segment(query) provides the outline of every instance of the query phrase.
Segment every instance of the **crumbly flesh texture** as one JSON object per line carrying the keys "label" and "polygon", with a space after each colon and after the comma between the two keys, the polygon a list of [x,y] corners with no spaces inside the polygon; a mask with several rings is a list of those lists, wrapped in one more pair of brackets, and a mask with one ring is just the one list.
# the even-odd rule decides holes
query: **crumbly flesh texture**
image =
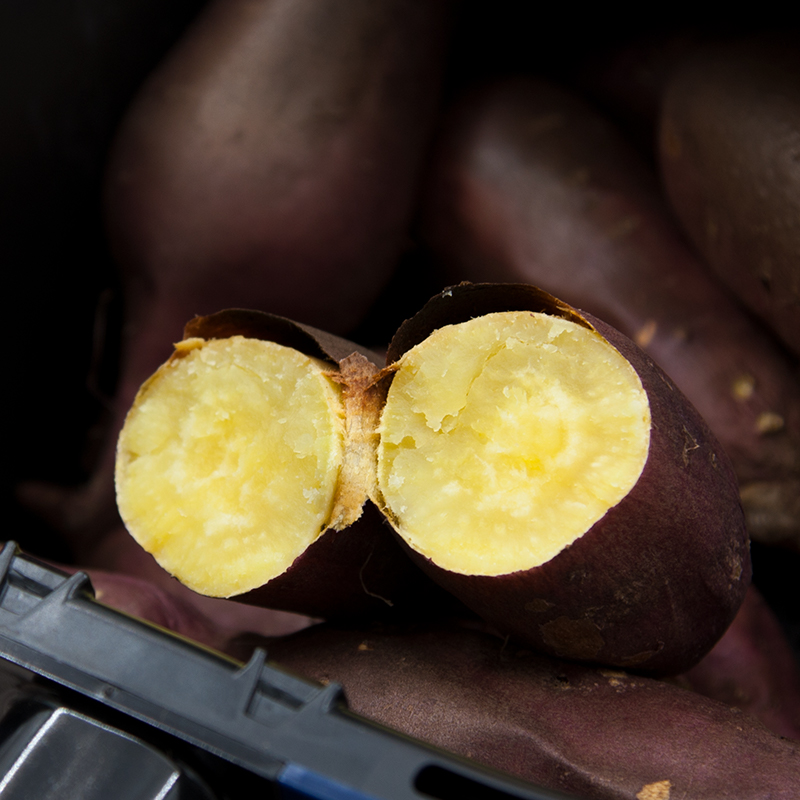
{"label": "crumbly flesh texture", "polygon": [[324,531],[331,514],[343,454],[344,422],[340,388],[324,374],[328,367],[296,351],[270,342],[235,337],[221,340],[190,339],[178,344],[177,356],[168,362],[143,386],[129,414],[119,440],[116,473],[118,507],[131,534],[167,570],[196,591],[213,596],[232,596],[262,585],[281,573]]}
{"label": "crumbly flesh texture", "polygon": [[632,489],[644,468],[649,448],[650,426],[649,403],[639,377],[624,357],[596,332],[570,321],[532,312],[504,312],[439,329],[400,359],[381,419],[378,458],[378,485],[386,512],[409,545],[441,567],[461,574],[498,575],[532,568],[547,562],[588,530]]}

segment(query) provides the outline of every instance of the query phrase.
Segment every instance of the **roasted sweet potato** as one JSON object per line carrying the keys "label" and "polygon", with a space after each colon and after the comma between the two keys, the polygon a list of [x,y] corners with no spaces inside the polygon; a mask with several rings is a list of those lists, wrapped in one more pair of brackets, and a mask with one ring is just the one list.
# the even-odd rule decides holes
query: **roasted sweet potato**
{"label": "roasted sweet potato", "polygon": [[348,630],[319,626],[270,643],[267,655],[279,664],[308,677],[342,683],[351,709],[419,738],[548,787],[572,793],[587,800],[719,800],[759,798],[795,800],[800,782],[800,746],[773,734],[747,713],[672,685],[614,670],[597,669],[544,658],[485,634],[463,629]]}
{"label": "roasted sweet potato", "polygon": [[[231,310],[192,323],[172,358],[143,386],[127,418],[118,445],[116,482],[119,509],[131,533],[167,570],[198,592],[233,597],[326,617],[350,599],[391,598],[418,590],[391,549],[384,554],[385,526],[367,530],[359,516],[368,497],[384,512],[414,560],[439,584],[496,627],[559,656],[662,672],[687,670],[715,643],[735,614],[750,578],[749,551],[734,477],[725,456],[695,410],[645,354],[618,332],[528,285],[460,285],[436,297],[399,329],[388,350],[389,367],[382,371],[352,345],[270,315]],[[390,587],[366,580],[385,559],[390,573],[405,576]]]}
{"label": "roasted sweet potato", "polygon": [[285,0],[225,0],[211,2],[143,87],[122,122],[107,170],[106,200],[109,234],[119,262],[128,277],[130,301],[136,306],[157,304],[165,323],[179,326],[194,313],[209,313],[226,306],[259,307],[337,332],[347,332],[359,321],[386,282],[403,248],[423,157],[434,120],[448,32],[448,0],[420,3],[397,0],[378,4],[361,0],[346,3]]}
{"label": "roasted sweet potato", "polygon": [[638,342],[660,364],[701,413],[730,456],[740,482],[751,535],[765,541],[800,542],[800,385],[794,363],[727,293],[688,246],[670,217],[652,172],[616,129],[581,99],[551,84],[530,77],[495,82],[466,96],[454,108],[439,145],[423,220],[426,240],[446,266],[446,279],[521,281],[533,283],[598,316]]}
{"label": "roasted sweet potato", "polygon": [[665,92],[660,125],[660,165],[667,193],[676,213],[690,237],[723,282],[800,356],[800,169],[797,134],[800,125],[800,42],[795,32],[792,36],[734,40],[707,45],[694,51],[672,75]]}
{"label": "roasted sweet potato", "polygon": [[378,432],[378,502],[422,569],[491,624],[545,652],[558,656],[655,672],[677,672],[700,659],[733,620],[751,577],[748,541],[730,462],[696,411],[662,371],[635,344],[608,325],[526,285],[461,285],[442,292],[399,329],[387,352],[393,374]]}

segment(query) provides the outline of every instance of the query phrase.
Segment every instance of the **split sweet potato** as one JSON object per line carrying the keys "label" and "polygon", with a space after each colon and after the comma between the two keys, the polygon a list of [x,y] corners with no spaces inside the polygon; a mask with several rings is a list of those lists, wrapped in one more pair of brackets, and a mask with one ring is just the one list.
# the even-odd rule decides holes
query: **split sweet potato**
{"label": "split sweet potato", "polygon": [[539,286],[605,320],[639,343],[663,368],[699,410],[731,458],[739,480],[751,535],[767,542],[800,543],[800,387],[795,364],[731,297],[684,241],[670,215],[651,170],[613,126],[579,97],[540,79],[520,78],[497,82],[468,94],[456,104],[442,134],[422,219],[426,239],[445,266],[447,280],[525,281]]}
{"label": "split sweet potato", "polygon": [[648,356],[615,329],[527,285],[459,285],[438,295],[398,330],[387,352],[393,375],[378,431],[378,502],[422,569],[498,629],[555,656],[657,672],[677,672],[700,659],[724,632],[738,610],[750,579],[749,547],[735,480],[727,457],[694,408]]}
{"label": "split sweet potato", "polygon": [[365,580],[386,558],[389,574],[404,574],[386,527],[360,516],[368,498],[387,517],[408,553],[434,581],[497,628],[555,655],[658,672],[678,672],[689,668],[711,648],[735,615],[751,576],[748,543],[734,476],[725,456],[695,410],[647,356],[617,331],[528,285],[463,285],[445,290],[396,332],[384,371],[352,345],[271,315],[233,310],[192,322],[172,358],[143,386],[127,418],[118,445],[116,482],[119,509],[130,532],[166,569],[195,590],[322,616],[338,613],[344,598],[391,598],[425,585],[407,578],[386,587]]}

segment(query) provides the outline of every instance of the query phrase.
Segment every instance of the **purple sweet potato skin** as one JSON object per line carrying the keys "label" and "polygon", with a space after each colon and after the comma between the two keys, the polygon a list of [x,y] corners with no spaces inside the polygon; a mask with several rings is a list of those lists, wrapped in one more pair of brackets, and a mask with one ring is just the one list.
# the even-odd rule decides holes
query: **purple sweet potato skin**
{"label": "purple sweet potato skin", "polygon": [[[736,615],[751,579],[749,544],[735,476],[726,455],[697,412],[660,368],[628,338],[600,320],[585,314],[584,318],[624,356],[638,373],[649,399],[652,421],[650,449],[642,474],[630,493],[582,536],[540,567],[499,576],[464,575],[445,570],[409,548],[410,554],[432,578],[498,630],[550,655],[657,674],[676,674],[692,667],[713,647]],[[389,353],[394,355],[443,321],[514,308],[541,309],[541,293],[527,286],[461,284],[432,299],[396,336]]]}
{"label": "purple sweet potato skin", "polygon": [[680,677],[680,683],[703,695],[737,707],[758,718],[764,725],[777,734],[789,738],[800,740],[800,666],[780,623],[755,586],[751,585],[740,609],[731,625],[717,644],[696,666]]}
{"label": "purple sweet potato skin", "polygon": [[729,294],[685,240],[663,198],[655,174],[613,125],[582,99],[557,86],[534,78],[513,78],[489,84],[459,99],[443,129],[426,197],[422,227],[427,240],[445,266],[447,280],[530,282],[601,318],[640,344],[677,384],[703,416],[731,458],[741,486],[751,535],[765,542],[800,543],[800,383],[795,363]]}
{"label": "purple sweet potato skin", "polygon": [[764,37],[718,42],[697,50],[671,75],[662,106],[659,138],[661,169],[667,194],[686,231],[717,274],[796,354],[800,354],[800,164],[798,160],[798,130],[800,126],[800,50],[796,31],[790,38]]}
{"label": "purple sweet potato skin", "polygon": [[449,3],[399,0],[377,4],[362,0],[345,3],[311,0],[218,0],[210,3],[141,90],[122,123],[108,164],[106,197],[110,238],[128,280],[132,300],[166,302],[168,295],[181,292],[183,304],[194,303],[178,319],[232,305],[258,306],[341,334],[356,325],[387,280],[403,247],[425,148],[433,126],[448,31]]}
{"label": "purple sweet potato skin", "polygon": [[264,585],[232,599],[241,602],[325,619],[402,617],[450,613],[457,610],[469,616],[467,610],[429,578],[407,557],[387,523],[375,506],[367,504],[361,517],[349,527],[341,531],[328,529],[298,557],[286,572]]}
{"label": "purple sweet potato skin", "polygon": [[342,683],[351,709],[406,733],[549,788],[572,793],[587,800],[663,800],[667,798],[706,800],[765,798],[796,798],[800,780],[800,747],[771,733],[753,718],[739,710],[662,681],[540,657],[481,632],[455,628],[348,630],[318,626],[271,643],[268,656],[279,664],[318,681]]}

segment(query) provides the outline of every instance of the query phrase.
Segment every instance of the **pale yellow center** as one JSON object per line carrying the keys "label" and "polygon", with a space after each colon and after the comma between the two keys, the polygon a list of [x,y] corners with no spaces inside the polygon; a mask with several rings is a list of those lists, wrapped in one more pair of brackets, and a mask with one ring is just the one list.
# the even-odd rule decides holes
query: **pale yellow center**
{"label": "pale yellow center", "polygon": [[296,351],[270,342],[235,337],[224,340],[188,340],[177,347],[185,356],[169,361],[144,385],[129,415],[119,440],[116,473],[118,507],[129,531],[172,575],[204,595],[231,596],[261,585],[284,571],[322,531],[329,520],[343,452],[344,422],[339,387],[324,374],[325,365]]}
{"label": "pale yellow center", "polygon": [[590,528],[635,485],[648,457],[650,425],[649,403],[637,374],[623,356],[596,332],[575,323],[535,312],[504,312],[439,329],[401,358],[382,416],[378,454],[378,485],[387,509],[401,535],[415,549],[443,568],[466,574],[499,575],[530,568],[546,562]]}

